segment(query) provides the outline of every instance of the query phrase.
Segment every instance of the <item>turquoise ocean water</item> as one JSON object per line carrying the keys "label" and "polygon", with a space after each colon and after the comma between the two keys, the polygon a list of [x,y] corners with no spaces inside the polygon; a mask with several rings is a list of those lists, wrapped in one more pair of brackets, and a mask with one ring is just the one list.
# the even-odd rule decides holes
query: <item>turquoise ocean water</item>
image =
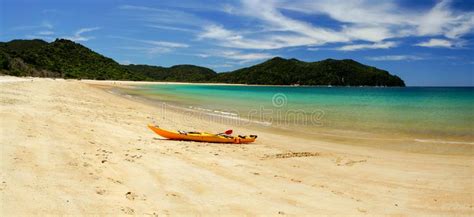
{"label": "turquoise ocean water", "polygon": [[233,124],[243,124],[250,123],[270,127],[303,132],[349,132],[362,135],[375,135],[379,134],[395,138],[407,136],[421,140],[434,140],[449,143],[463,143],[472,144],[474,136],[474,87],[421,87],[387,88],[341,87],[314,87],[260,86],[208,85],[176,84],[158,84],[156,85],[144,85],[137,89],[137,93],[150,96],[154,99],[174,105],[229,119],[243,121]]}

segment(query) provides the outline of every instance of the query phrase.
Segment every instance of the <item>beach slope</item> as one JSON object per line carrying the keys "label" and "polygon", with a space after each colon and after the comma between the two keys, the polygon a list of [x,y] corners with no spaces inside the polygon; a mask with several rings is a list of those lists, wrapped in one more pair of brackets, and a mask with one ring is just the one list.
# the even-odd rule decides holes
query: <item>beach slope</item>
{"label": "beach slope", "polygon": [[[1,147],[0,174],[0,216],[37,215],[124,215],[128,214],[158,216],[177,215],[263,215],[267,216],[336,215],[419,215],[473,216],[473,155],[440,155],[397,151],[346,144],[324,142],[314,139],[300,139],[269,132],[252,132],[242,127],[206,123],[189,117],[182,121],[182,114],[152,106],[111,92],[112,82],[104,82],[100,85],[79,81],[1,77],[0,90],[0,143]],[[164,140],[146,128],[147,124],[154,121],[166,128],[219,132],[232,127],[236,133],[260,135],[256,143],[248,145],[198,143]]]}

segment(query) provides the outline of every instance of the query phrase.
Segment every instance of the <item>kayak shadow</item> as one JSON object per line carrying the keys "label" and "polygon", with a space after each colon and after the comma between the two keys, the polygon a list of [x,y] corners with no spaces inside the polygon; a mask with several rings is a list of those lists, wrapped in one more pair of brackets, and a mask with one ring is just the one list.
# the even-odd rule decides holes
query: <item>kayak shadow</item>
{"label": "kayak shadow", "polygon": [[178,140],[173,140],[162,138],[154,137],[153,140],[167,141],[180,141]]}
{"label": "kayak shadow", "polygon": [[240,144],[232,143],[227,143],[209,142],[201,142],[185,140],[175,140],[163,138],[154,137],[153,140],[157,141],[161,141],[178,142],[182,142],[196,144],[215,144],[232,145],[251,145],[256,143],[238,143]]}

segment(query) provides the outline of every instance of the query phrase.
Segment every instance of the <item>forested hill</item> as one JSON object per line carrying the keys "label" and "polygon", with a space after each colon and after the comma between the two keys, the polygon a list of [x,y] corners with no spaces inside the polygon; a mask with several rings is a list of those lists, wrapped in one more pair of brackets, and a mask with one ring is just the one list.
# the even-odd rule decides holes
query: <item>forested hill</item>
{"label": "forested hill", "polygon": [[398,77],[390,74],[386,71],[361,64],[353,60],[337,60],[329,59],[317,62],[305,62],[294,59],[285,59],[276,57],[260,64],[230,72],[218,73],[208,68],[191,65],[178,65],[170,67],[166,67],[143,65],[121,65],[112,59],[99,54],[80,44],[64,39],[58,39],[50,43],[38,39],[34,40],[15,40],[8,42],[0,42],[0,74],[19,76],[51,77],[85,79],[112,80],[136,80],[159,81],[194,82],[212,82],[254,84],[287,85],[293,84],[312,85],[357,86],[405,86],[404,82]]}
{"label": "forested hill", "polygon": [[301,84],[302,85],[324,85],[347,86],[405,86],[404,81],[397,76],[391,75],[386,71],[362,64],[350,59],[342,60],[327,59],[322,61],[314,62],[305,62],[294,59],[285,59],[276,57],[260,64],[226,73],[220,73],[214,80],[218,82],[233,83],[260,84],[281,85]]}
{"label": "forested hill", "polygon": [[171,67],[167,67],[144,65],[132,65],[123,65],[123,67],[127,69],[134,74],[148,81],[163,81],[186,82],[208,82],[216,76],[216,72],[208,68],[198,66],[190,65],[176,65]]}
{"label": "forested hill", "polygon": [[77,43],[67,40],[59,39],[50,43],[40,40],[15,40],[5,43],[0,43],[0,66],[2,71],[6,74],[18,76],[55,77],[70,78],[97,79],[140,80],[112,59],[101,55]]}

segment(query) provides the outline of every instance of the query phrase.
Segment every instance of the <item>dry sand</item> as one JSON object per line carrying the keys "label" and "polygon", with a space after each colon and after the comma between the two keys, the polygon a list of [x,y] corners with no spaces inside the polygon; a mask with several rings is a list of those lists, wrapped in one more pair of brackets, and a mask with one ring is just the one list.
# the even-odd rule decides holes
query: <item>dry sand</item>
{"label": "dry sand", "polygon": [[[162,109],[113,94],[88,82],[45,79],[22,79],[0,76],[0,132],[1,158],[0,189],[1,199],[0,216],[37,215],[133,215],[168,216],[195,215],[270,216],[367,215],[418,216],[422,215],[473,216],[473,155],[439,155],[398,151],[325,142],[313,139],[299,139],[268,132],[251,132],[241,127],[205,123],[189,117],[186,121],[178,121],[181,114],[168,110],[164,116]],[[146,128],[147,123],[157,120],[164,128],[181,129],[197,129],[218,132],[231,128],[238,133],[254,133],[259,135],[257,143],[248,145],[198,143],[163,140]]]}

